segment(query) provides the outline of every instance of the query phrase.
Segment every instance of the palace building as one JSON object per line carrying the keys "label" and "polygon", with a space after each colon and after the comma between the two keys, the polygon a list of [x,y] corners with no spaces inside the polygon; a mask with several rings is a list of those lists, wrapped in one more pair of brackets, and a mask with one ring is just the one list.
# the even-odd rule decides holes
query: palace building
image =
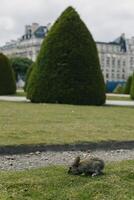
{"label": "palace building", "polygon": [[[102,72],[106,83],[122,83],[126,82],[127,78],[134,72],[134,37],[127,39],[125,38],[125,34],[122,34],[122,35],[113,41],[111,42],[96,42],[96,44],[98,51],[100,62]],[[18,56],[23,57],[27,57],[35,61],[40,49],[41,44],[49,29],[49,25],[47,26],[41,26],[37,23],[33,23],[32,25],[26,25],[25,28],[25,33],[20,39],[6,43],[4,46],[0,47],[0,51],[9,57],[14,57]]]}
{"label": "palace building", "polygon": [[0,47],[0,51],[9,57],[26,57],[32,59],[34,62],[39,52],[41,44],[48,31],[48,26],[41,26],[37,23],[33,23],[32,25],[26,25],[25,28],[25,32],[23,36],[17,40],[13,40],[9,42],[7,42],[4,46]]}
{"label": "palace building", "polygon": [[127,82],[126,81],[130,75],[132,75],[134,71],[134,37],[130,38],[132,39],[127,39],[125,38],[125,34],[122,34],[122,35],[112,42],[107,43],[105,42],[96,42],[97,47],[100,61],[102,73],[103,73],[104,79],[106,83],[113,84],[113,87],[119,83],[121,84],[125,82]]}

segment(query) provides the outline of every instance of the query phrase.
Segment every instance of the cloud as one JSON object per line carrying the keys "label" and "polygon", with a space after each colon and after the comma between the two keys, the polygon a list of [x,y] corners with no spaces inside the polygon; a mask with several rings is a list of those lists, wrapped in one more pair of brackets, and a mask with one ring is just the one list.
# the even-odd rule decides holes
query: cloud
{"label": "cloud", "polygon": [[13,29],[14,27],[14,20],[11,18],[6,16],[5,18],[4,16],[0,18],[0,26],[3,31],[4,28],[5,31],[9,31]]}
{"label": "cloud", "polygon": [[133,13],[134,7],[134,0],[113,0],[110,2],[107,0],[100,0],[102,1],[94,0],[95,1],[89,0],[10,0],[12,1],[6,0],[1,0],[0,15],[0,44],[1,44],[12,39],[16,39],[22,35],[24,31],[24,26],[33,22],[38,22],[44,26],[50,22],[54,22],[60,14],[67,6],[72,5],[79,13],[81,17],[84,21],[90,30],[95,40],[108,41],[112,40],[117,37],[122,33],[125,32],[127,37],[133,36],[133,27],[134,11]]}

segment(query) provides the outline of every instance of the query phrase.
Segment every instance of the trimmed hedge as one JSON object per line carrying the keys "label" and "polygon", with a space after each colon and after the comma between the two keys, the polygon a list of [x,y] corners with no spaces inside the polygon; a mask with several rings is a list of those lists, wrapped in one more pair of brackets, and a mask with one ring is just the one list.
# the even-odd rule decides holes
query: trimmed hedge
{"label": "trimmed hedge", "polygon": [[130,95],[131,99],[133,99],[134,101],[134,73],[132,76],[131,86],[130,91]]}
{"label": "trimmed hedge", "polygon": [[125,94],[130,94],[130,90],[132,81],[132,76],[129,76],[126,83],[124,91]]}
{"label": "trimmed hedge", "polygon": [[16,90],[16,85],[13,69],[11,67],[9,60],[4,54],[0,53],[0,95],[6,95],[15,94]]}
{"label": "trimmed hedge", "polygon": [[33,61],[31,59],[24,57],[14,57],[10,59],[10,62],[13,69],[15,73],[15,77],[17,82],[18,80],[18,76],[20,76],[24,81],[25,79],[25,78],[28,68],[32,65]]}
{"label": "trimmed hedge", "polygon": [[24,91],[28,90],[27,89],[28,81],[33,68],[34,64],[34,63],[30,66],[29,67],[27,71],[25,80]]}
{"label": "trimmed hedge", "polygon": [[41,103],[39,102],[57,103],[75,104],[96,105],[101,105],[105,103],[105,86],[103,76],[101,71],[100,66],[96,45],[89,31],[86,26],[80,18],[78,14],[72,7],[68,7],[61,15],[54,24],[48,34],[43,43],[35,65],[31,75],[29,81],[27,89],[27,96],[32,102]]}

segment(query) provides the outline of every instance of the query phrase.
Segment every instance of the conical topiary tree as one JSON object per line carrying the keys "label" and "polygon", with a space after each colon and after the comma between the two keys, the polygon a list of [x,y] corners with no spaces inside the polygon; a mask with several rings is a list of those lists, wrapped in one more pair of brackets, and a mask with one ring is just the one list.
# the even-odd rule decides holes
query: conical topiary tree
{"label": "conical topiary tree", "polygon": [[30,77],[27,90],[27,97],[33,102],[46,102],[53,103],[57,102],[61,103],[74,104],[101,105],[105,103],[105,86],[102,74],[100,67],[96,45],[89,31],[77,13],[72,7],[68,7],[62,14],[54,24],[50,30],[41,47],[41,49]]}
{"label": "conical topiary tree", "polygon": [[33,62],[29,67],[27,71],[25,80],[24,91],[26,92],[29,78],[33,68],[34,64]]}
{"label": "conical topiary tree", "polygon": [[134,75],[133,73],[131,82],[130,95],[131,99],[133,99],[134,101]]}
{"label": "conical topiary tree", "polygon": [[130,94],[131,83],[132,81],[132,76],[129,76],[125,85],[124,92],[126,94]]}
{"label": "conical topiary tree", "polygon": [[1,53],[0,54],[0,95],[6,95],[15,94],[16,90],[15,75],[14,77],[13,69],[12,69],[9,61],[7,57]]}

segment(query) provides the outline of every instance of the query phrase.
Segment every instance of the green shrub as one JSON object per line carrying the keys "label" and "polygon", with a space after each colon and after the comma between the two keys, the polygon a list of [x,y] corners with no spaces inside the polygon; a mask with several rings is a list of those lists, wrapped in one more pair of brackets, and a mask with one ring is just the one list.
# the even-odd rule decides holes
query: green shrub
{"label": "green shrub", "polygon": [[131,99],[134,99],[134,73],[132,76],[131,86],[130,91],[130,95]]}
{"label": "green shrub", "polygon": [[129,76],[125,85],[124,92],[126,94],[130,94],[130,90],[132,81],[132,76]]}
{"label": "green shrub", "polygon": [[126,88],[126,84],[123,84],[122,87],[122,94],[127,94],[125,92]]}
{"label": "green shrub", "polygon": [[25,79],[25,77],[28,69],[31,65],[33,62],[33,61],[28,58],[24,57],[13,57],[15,58],[11,58],[10,61],[12,67],[15,73],[15,77],[17,82],[18,80],[18,76],[20,76],[24,81]]}
{"label": "green shrub", "polygon": [[89,31],[77,13],[72,7],[68,7],[57,20],[52,27],[49,32],[43,43],[35,65],[30,78],[27,90],[27,97],[33,102],[47,102],[52,103],[59,102],[57,103],[76,104],[99,105],[105,104],[105,86],[103,76],[101,71],[100,66],[96,45]]}
{"label": "green shrub", "polygon": [[24,90],[25,92],[27,89],[28,81],[33,68],[34,62],[28,69],[26,75],[25,81]]}
{"label": "green shrub", "polygon": [[113,93],[118,94],[123,94],[124,87],[122,86],[124,85],[118,84],[114,90]]}
{"label": "green shrub", "polygon": [[15,94],[16,90],[16,86],[14,74],[9,61],[7,57],[1,53],[0,54],[0,95],[6,95]]}

